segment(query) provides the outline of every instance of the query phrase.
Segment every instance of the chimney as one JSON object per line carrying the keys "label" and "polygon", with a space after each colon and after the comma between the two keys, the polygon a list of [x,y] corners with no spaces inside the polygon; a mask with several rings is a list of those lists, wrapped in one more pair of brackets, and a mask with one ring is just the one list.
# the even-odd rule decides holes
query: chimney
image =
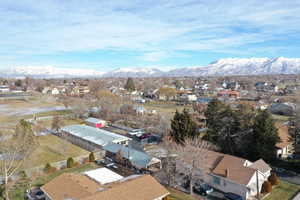
{"label": "chimney", "polygon": [[228,178],[229,176],[229,169],[226,169],[225,172],[225,177]]}

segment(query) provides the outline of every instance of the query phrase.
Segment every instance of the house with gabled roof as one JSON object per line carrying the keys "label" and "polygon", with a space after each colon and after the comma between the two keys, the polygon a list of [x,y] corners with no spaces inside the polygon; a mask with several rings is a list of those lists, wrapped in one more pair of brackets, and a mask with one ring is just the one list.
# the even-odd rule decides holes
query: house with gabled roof
{"label": "house with gabled roof", "polygon": [[[245,200],[257,194],[257,176],[258,178],[258,184],[259,192],[261,191],[262,185],[269,177],[271,173],[271,167],[261,159],[254,162],[251,162],[245,159],[209,150],[206,150],[201,153],[205,155],[201,162],[195,162],[195,166],[200,173],[204,175],[202,180],[214,188],[223,192],[229,192],[237,194],[241,196]],[[191,163],[191,157],[188,155],[183,158],[186,163]]]}
{"label": "house with gabled roof", "polygon": [[[65,173],[58,176],[40,188],[46,194],[46,200],[65,200],[69,199],[76,200],[144,200],[166,200],[169,193],[165,188],[156,181],[156,179],[149,175],[134,175],[127,177],[118,177],[115,181],[111,182],[112,181],[102,183],[97,180],[103,180],[101,176],[107,177],[112,173],[106,174],[107,173],[97,174],[89,174],[85,174]],[[96,175],[96,178],[92,177]]]}

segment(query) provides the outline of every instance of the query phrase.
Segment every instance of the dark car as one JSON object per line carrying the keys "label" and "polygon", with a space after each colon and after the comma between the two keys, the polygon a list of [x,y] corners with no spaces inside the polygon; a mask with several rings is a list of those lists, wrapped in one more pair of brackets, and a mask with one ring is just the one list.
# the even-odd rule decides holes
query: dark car
{"label": "dark car", "polygon": [[224,195],[224,199],[229,200],[243,200],[243,198],[239,195],[232,193],[225,193]]}
{"label": "dark car", "polygon": [[34,188],[32,189],[27,191],[25,197],[25,199],[30,200],[45,200],[46,197],[43,191],[39,188]]}
{"label": "dark car", "polygon": [[194,192],[203,196],[205,196],[213,192],[213,188],[211,187],[207,184],[203,183],[204,184],[199,184],[194,186],[193,189]]}

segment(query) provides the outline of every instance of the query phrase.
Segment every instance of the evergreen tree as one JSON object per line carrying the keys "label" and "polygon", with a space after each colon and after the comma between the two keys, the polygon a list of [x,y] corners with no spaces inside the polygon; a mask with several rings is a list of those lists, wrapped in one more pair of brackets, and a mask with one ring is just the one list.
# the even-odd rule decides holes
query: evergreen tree
{"label": "evergreen tree", "polygon": [[74,163],[75,165],[74,160],[72,157],[71,158],[70,156],[67,160],[67,168],[71,168],[74,167]]}
{"label": "evergreen tree", "polygon": [[184,109],[182,113],[181,113],[176,110],[175,114],[172,120],[171,121],[171,130],[170,135],[175,142],[179,144],[184,145],[185,139],[188,138],[194,138],[198,136],[196,123],[192,120],[188,110],[186,109]]}
{"label": "evergreen tree", "polygon": [[217,143],[218,139],[218,134],[219,130],[223,127],[223,123],[221,122],[222,114],[221,114],[226,108],[225,104],[218,100],[219,99],[214,98],[208,105],[206,110],[204,114],[205,114],[207,127],[208,128],[206,138],[207,139],[215,144]]}
{"label": "evergreen tree", "polygon": [[135,86],[134,82],[132,78],[128,78],[124,88],[128,91],[133,92],[131,91],[135,91]]}
{"label": "evergreen tree", "polygon": [[277,129],[275,126],[273,118],[267,110],[262,110],[264,111],[259,111],[255,118],[254,119],[253,130],[252,134],[249,135],[247,139],[248,145],[247,157],[252,160],[256,160],[261,158],[267,161],[271,161],[275,158],[276,154],[275,155],[276,149],[276,144],[281,141],[278,135]]}
{"label": "evergreen tree", "polygon": [[290,117],[289,122],[288,130],[289,136],[289,140],[293,145],[294,149],[296,150],[298,149],[298,145],[300,137],[300,111],[298,110],[295,111],[294,116]]}
{"label": "evergreen tree", "polygon": [[93,152],[92,151],[89,155],[89,162],[94,162],[95,161],[95,157]]}

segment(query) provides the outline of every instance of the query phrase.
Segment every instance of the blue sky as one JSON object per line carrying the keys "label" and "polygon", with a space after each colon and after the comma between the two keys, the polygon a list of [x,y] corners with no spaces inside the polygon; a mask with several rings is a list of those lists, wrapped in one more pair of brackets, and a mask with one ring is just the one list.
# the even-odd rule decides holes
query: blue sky
{"label": "blue sky", "polygon": [[171,68],[191,66],[203,66],[220,58],[235,57],[299,57],[300,43],[300,1],[291,0],[162,0],[19,0],[0,0],[0,69],[18,66],[49,66],[77,68],[90,68],[105,71],[125,67],[156,67],[167,70]]}

